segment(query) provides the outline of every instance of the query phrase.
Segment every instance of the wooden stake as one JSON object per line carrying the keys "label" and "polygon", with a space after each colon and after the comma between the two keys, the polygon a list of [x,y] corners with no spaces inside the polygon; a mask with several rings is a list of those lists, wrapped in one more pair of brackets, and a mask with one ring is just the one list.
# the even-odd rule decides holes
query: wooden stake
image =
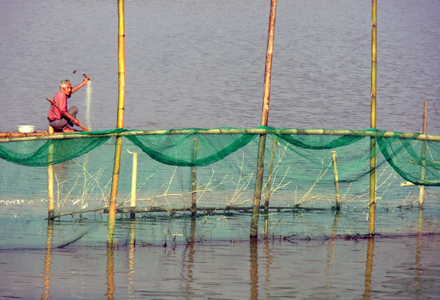
{"label": "wooden stake", "polygon": [[[261,125],[266,126],[268,125],[269,108],[270,93],[271,73],[275,27],[276,13],[277,0],[271,0],[271,6],[269,24],[267,48],[265,71],[264,88],[262,114]],[[255,192],[254,191],[253,209],[251,225],[250,236],[252,238],[256,238],[258,234],[258,228],[259,214],[264,166],[264,159],[266,135],[264,134],[260,135],[258,156]]]}
{"label": "wooden stake", "polygon": [[332,158],[334,177],[335,187],[335,191],[336,207],[335,205],[336,211],[340,211],[340,204],[339,199],[340,201],[339,188],[338,175],[337,162],[337,158],[336,151],[333,150],[332,153]]}
{"label": "wooden stake", "polygon": [[267,214],[269,210],[269,206],[271,193],[271,182],[273,170],[273,163],[277,145],[277,138],[273,138],[273,144],[270,161],[268,167],[268,177],[266,186],[265,203],[264,205],[265,209],[264,211],[266,215]]}
{"label": "wooden stake", "polygon": [[132,178],[131,197],[131,207],[133,211],[130,214],[130,218],[133,219],[135,218],[135,211],[134,211],[136,207],[136,200],[137,180],[137,167],[138,157],[138,153],[129,151],[127,150],[129,153],[133,155],[132,172]]}
{"label": "wooden stake", "polygon": [[[52,140],[51,142],[50,140],[50,145],[48,149],[48,164],[49,162],[48,169],[48,181],[47,179],[48,185],[48,220],[53,220],[54,216],[54,175],[53,154],[54,148]],[[48,131],[51,132],[51,128],[50,125]]]}
{"label": "wooden stake", "polygon": [[[371,128],[376,128],[376,89],[377,57],[377,0],[372,0],[372,59],[371,82]],[[376,186],[377,178],[376,169],[377,165],[376,144],[376,138],[372,136],[370,146],[370,190],[369,207],[370,205],[369,214],[369,233],[374,235],[375,231],[375,222],[376,200]]]}
{"label": "wooden stake", "polygon": [[[124,13],[124,0],[118,0],[118,54],[119,94],[118,103],[117,124],[117,128],[123,128],[123,123],[125,99],[125,36]],[[120,163],[122,144],[122,136],[117,136],[115,144],[115,153],[113,173],[111,189],[111,194],[109,202],[109,220],[107,240],[107,245],[112,247],[114,232],[115,220],[116,206],[117,192],[120,168]]]}
{"label": "wooden stake", "polygon": [[[194,217],[197,213],[197,167],[193,165],[192,170],[192,201],[191,212]],[[193,151],[193,161],[197,160],[198,142],[197,138],[194,138]]]}
{"label": "wooden stake", "polygon": [[[426,147],[427,149],[426,141],[422,141],[422,150],[421,159],[422,163],[421,172],[421,181],[425,181],[425,175],[426,155]],[[424,102],[424,106],[423,127],[423,134],[427,135],[427,112],[428,102],[426,99]],[[423,207],[424,200],[425,194],[424,192],[425,186],[421,185],[420,187],[419,185],[419,209],[422,209]]]}

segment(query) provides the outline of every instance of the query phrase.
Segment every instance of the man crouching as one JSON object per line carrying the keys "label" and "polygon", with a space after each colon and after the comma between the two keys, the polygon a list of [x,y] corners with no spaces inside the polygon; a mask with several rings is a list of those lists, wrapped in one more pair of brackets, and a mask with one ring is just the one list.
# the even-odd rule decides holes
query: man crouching
{"label": "man crouching", "polygon": [[[73,106],[68,109],[67,99],[70,98],[72,93],[74,93],[82,87],[86,85],[91,78],[85,75],[85,80],[78,85],[72,88],[71,82],[68,80],[60,80],[60,91],[54,96],[53,101],[58,107],[58,109],[55,105],[51,105],[48,114],[49,125],[54,128],[55,131],[61,131],[65,133],[74,132],[73,125],[79,126],[78,120],[76,120],[76,116],[78,112],[78,107]],[[64,114],[66,112],[71,115],[75,120],[68,119]]]}

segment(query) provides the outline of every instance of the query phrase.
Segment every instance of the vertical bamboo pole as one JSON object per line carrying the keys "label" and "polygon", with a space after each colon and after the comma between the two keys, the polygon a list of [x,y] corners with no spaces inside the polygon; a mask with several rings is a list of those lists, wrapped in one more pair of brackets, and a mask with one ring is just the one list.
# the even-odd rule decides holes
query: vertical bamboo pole
{"label": "vertical bamboo pole", "polygon": [[[196,216],[197,212],[197,167],[193,165],[192,170],[192,202],[191,211],[193,216]],[[198,142],[197,138],[194,138],[193,151],[193,161],[197,161]]]}
{"label": "vertical bamboo pole", "polygon": [[[264,210],[265,214],[268,214],[269,210],[269,206],[271,193],[271,182],[273,170],[273,163],[276,149],[277,145],[277,139],[273,137],[273,144],[270,161],[268,167],[268,177],[266,187]],[[267,224],[267,219],[266,222]]]}
{"label": "vertical bamboo pole", "polygon": [[[117,124],[117,128],[123,128],[123,123],[125,99],[125,37],[124,14],[124,0],[118,0],[118,59],[119,93],[118,101]],[[116,207],[117,191],[120,168],[120,163],[122,144],[122,136],[117,136],[115,144],[115,152],[113,174],[112,178],[111,193],[109,203],[109,220],[107,240],[107,245],[112,247],[113,243]]]}
{"label": "vertical bamboo pole", "polygon": [[[53,154],[54,148],[53,143],[53,141],[48,141],[49,145],[48,150],[48,175],[47,179],[48,185],[48,220],[53,220],[54,216],[54,175]],[[49,128],[49,134],[53,134],[53,128],[51,131]]]}
{"label": "vertical bamboo pole", "polygon": [[[372,0],[372,59],[371,82],[371,128],[376,128],[376,91],[377,57],[377,0]],[[376,138],[372,136],[370,143],[370,196],[369,201],[370,205],[369,214],[369,233],[374,235],[375,231],[375,223],[376,201],[376,190],[377,172],[376,168],[377,164],[376,147]]]}
{"label": "vertical bamboo pole", "polygon": [[[426,156],[426,141],[422,141],[422,150],[421,159],[422,163],[421,172],[421,180],[422,182],[425,178],[425,174]],[[427,134],[427,111],[428,103],[426,99],[424,102],[424,107],[423,128],[423,134]],[[425,195],[424,190],[425,186],[421,185],[420,187],[419,185],[419,209],[423,209],[424,197]]]}
{"label": "vertical bamboo pole", "polygon": [[337,211],[340,211],[340,199],[339,188],[338,175],[337,162],[337,158],[336,151],[333,150],[332,153],[332,159],[334,176],[335,188],[335,193],[336,205],[335,207]]}
{"label": "vertical bamboo pole", "polygon": [[[265,70],[264,89],[262,113],[261,125],[267,126],[268,122],[270,93],[271,73],[275,27],[276,13],[277,0],[271,0],[271,4],[269,24],[267,48]],[[256,183],[254,194],[253,209],[251,225],[250,236],[252,238],[256,238],[258,234],[258,228],[259,214],[264,166],[264,159],[266,136],[266,134],[260,135],[257,166]]]}
{"label": "vertical bamboo pole", "polygon": [[136,198],[137,180],[137,167],[138,157],[138,153],[129,151],[128,152],[133,155],[132,172],[132,178],[131,197],[131,207],[130,218],[133,219],[135,218]]}

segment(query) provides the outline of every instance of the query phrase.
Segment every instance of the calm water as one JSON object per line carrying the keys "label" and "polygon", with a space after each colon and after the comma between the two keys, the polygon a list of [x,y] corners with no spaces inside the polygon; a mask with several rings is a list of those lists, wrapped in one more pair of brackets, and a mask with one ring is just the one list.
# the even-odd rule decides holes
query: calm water
{"label": "calm water", "polygon": [[[215,215],[198,219],[158,217],[137,219],[133,224],[124,218],[118,221],[116,235],[119,246],[113,250],[105,249],[106,215],[91,214],[58,222],[52,227],[43,220],[45,203],[0,203],[1,245],[0,258],[0,297],[30,299],[52,298],[57,299],[174,299],[271,299],[288,298],[311,299],[440,299],[439,220],[438,190],[431,187],[426,208],[421,215],[417,209],[380,211],[377,227],[382,236],[367,240],[355,236],[366,234],[368,223],[364,209],[346,208],[339,216],[330,211],[274,214],[270,216],[268,231],[258,244],[248,244],[250,215]],[[270,1],[173,1],[126,1],[126,93],[125,128],[158,129],[193,127],[254,127],[260,125],[266,43]],[[96,130],[114,128],[116,124],[117,90],[117,9],[115,1],[0,1],[0,104],[0,131],[11,131],[23,123],[36,125],[39,130],[46,129],[47,100],[57,92],[59,79],[69,78],[77,85],[85,72],[92,78],[91,127]],[[371,1],[311,1],[278,1],[269,125],[279,127],[364,129],[370,127]],[[440,2],[436,0],[390,0],[378,2],[378,129],[413,132],[421,130],[424,99],[429,101],[428,133],[440,134],[440,71]],[[84,87],[68,101],[80,108],[79,119],[86,124],[86,91]],[[12,179],[0,181],[1,200],[17,200],[17,194],[10,194]],[[14,178],[38,171],[17,169]],[[128,245],[135,233],[136,247]]]}

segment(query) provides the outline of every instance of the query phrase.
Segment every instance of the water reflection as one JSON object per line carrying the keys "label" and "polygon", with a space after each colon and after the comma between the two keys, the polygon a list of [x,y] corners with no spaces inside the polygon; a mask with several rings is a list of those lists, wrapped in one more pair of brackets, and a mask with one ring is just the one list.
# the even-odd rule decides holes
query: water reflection
{"label": "water reflection", "polygon": [[417,296],[421,293],[421,269],[422,247],[422,241],[423,219],[423,211],[420,207],[419,211],[418,222],[417,243],[416,255],[415,264],[415,276],[414,280],[415,284],[415,290],[414,294]]}
{"label": "water reflection", "polygon": [[249,244],[250,246],[250,285],[251,285],[250,289],[251,295],[250,299],[258,299],[258,241],[255,237],[255,239],[251,239]]}
{"label": "water reflection", "polygon": [[[271,281],[271,270],[273,258],[272,253],[272,249],[270,246],[270,242],[268,238],[267,237],[267,230],[266,232],[266,236],[264,242],[264,258],[265,256],[264,264],[265,270],[264,281],[264,285],[270,285]],[[271,293],[267,293],[266,296],[269,297]]]}
{"label": "water reflection", "polygon": [[186,272],[187,276],[185,290],[185,295],[191,295],[192,293],[192,285],[194,281],[194,274],[193,270],[194,266],[194,260],[196,251],[195,250],[195,244],[196,222],[196,217],[192,217],[191,219],[190,228],[190,237],[186,248],[184,252],[184,253],[188,250],[187,262],[186,267]]}
{"label": "water reflection", "polygon": [[127,273],[128,281],[128,293],[130,298],[134,296],[133,295],[132,287],[134,282],[134,276],[135,272],[134,268],[135,248],[136,241],[135,240],[135,219],[130,219],[130,224],[129,241],[128,250],[129,248],[128,261],[128,266],[129,272]]}
{"label": "water reflection", "polygon": [[44,267],[45,265],[43,280],[44,280],[43,287],[44,285],[43,291],[43,295],[42,299],[49,299],[50,297],[50,275],[52,260],[52,252],[53,230],[53,221],[48,221],[47,230],[46,254],[45,258]]}
{"label": "water reflection", "polygon": [[328,244],[329,250],[326,272],[330,277],[331,273],[332,265],[334,260],[335,244],[335,238],[337,234],[337,231],[339,220],[340,211],[336,211],[334,221],[332,227],[332,233]]}
{"label": "water reflection", "polygon": [[105,294],[108,298],[109,299],[114,299],[115,288],[114,281],[114,248],[111,246],[107,246],[107,293]]}
{"label": "water reflection", "polygon": [[365,288],[364,295],[363,299],[370,299],[371,297],[371,289],[372,291],[371,285],[372,279],[373,263],[373,259],[374,253],[373,255],[374,247],[374,235],[372,235],[368,240],[368,245],[366,259],[365,283]]}

